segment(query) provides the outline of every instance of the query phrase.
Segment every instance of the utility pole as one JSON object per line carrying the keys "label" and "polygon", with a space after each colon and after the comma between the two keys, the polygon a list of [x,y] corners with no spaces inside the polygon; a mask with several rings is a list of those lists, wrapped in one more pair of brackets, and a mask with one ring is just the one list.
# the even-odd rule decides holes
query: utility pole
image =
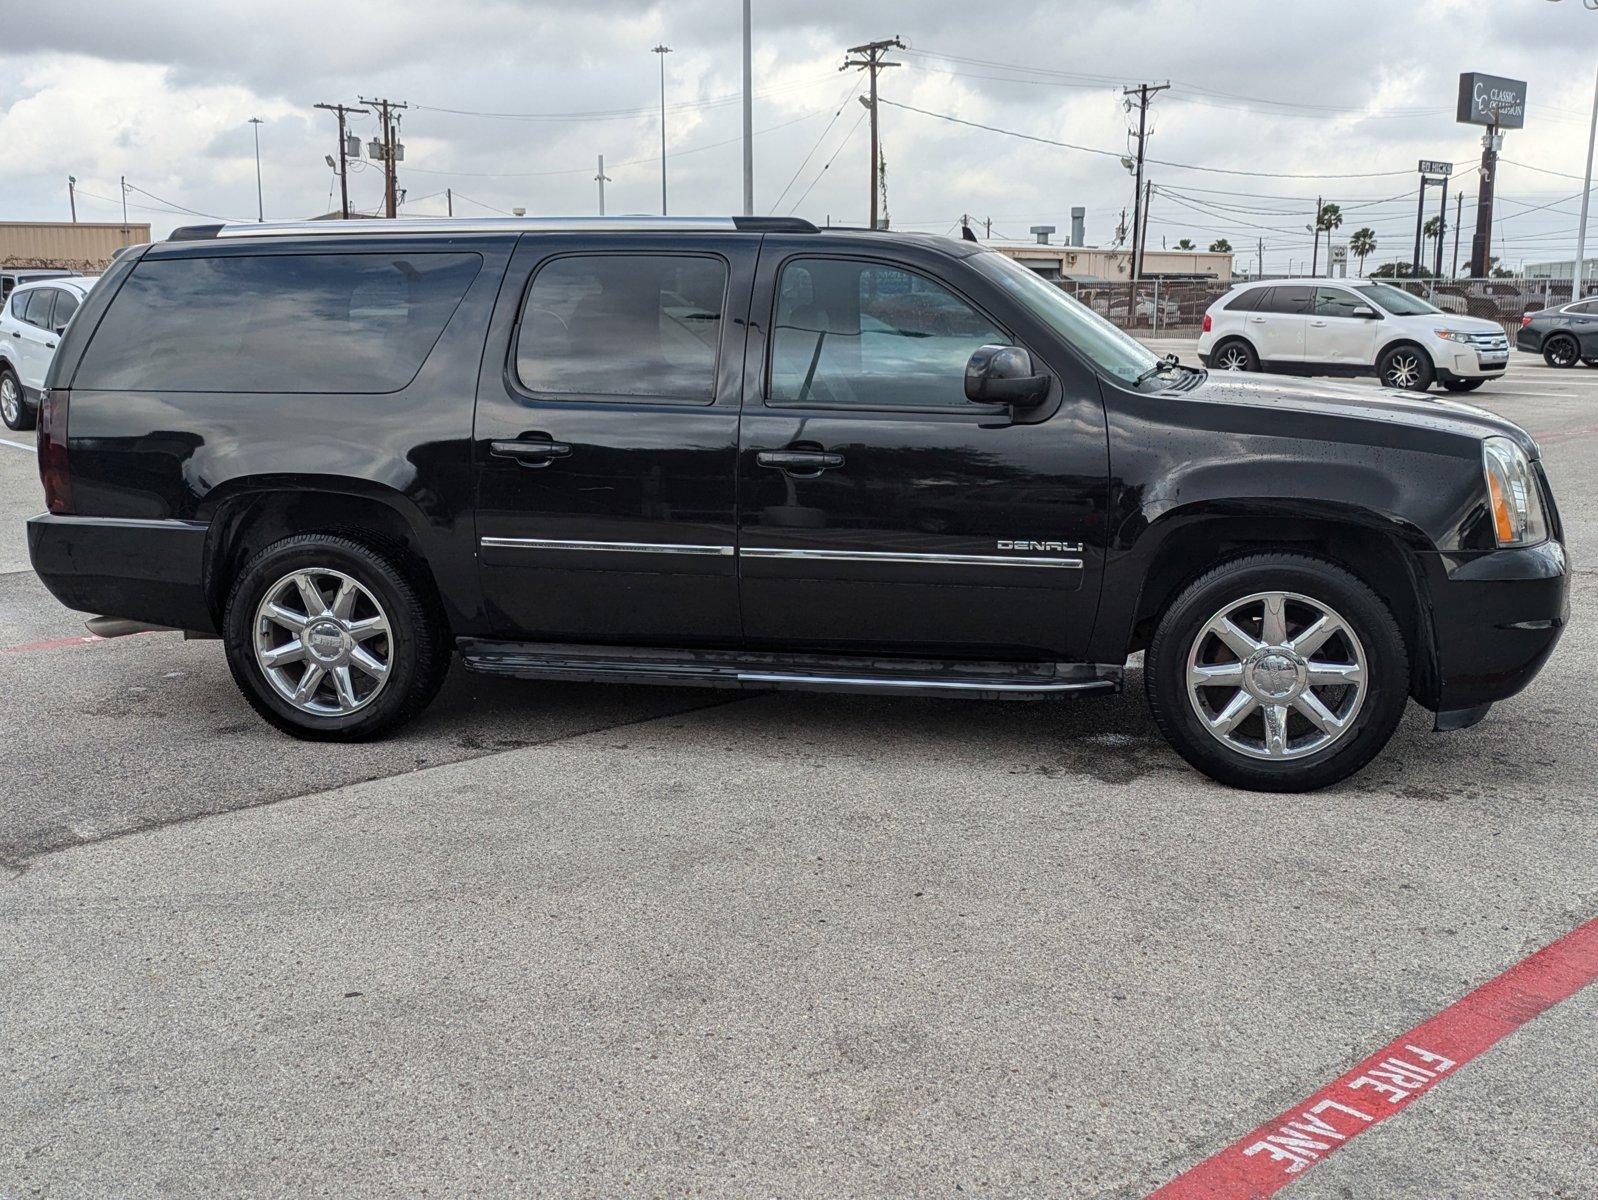
{"label": "utility pole", "polygon": [[354,108],[339,104],[318,103],[314,107],[334,112],[337,116],[338,126],[339,156],[338,163],[341,199],[341,217],[348,221],[350,214],[347,179],[348,139],[346,124],[347,115],[355,114],[366,115],[369,110],[361,108]]}
{"label": "utility pole", "polygon": [[869,85],[869,97],[862,100],[869,112],[870,126],[870,161],[868,174],[870,191],[869,214],[869,227],[874,230],[878,227],[880,171],[880,149],[878,111],[878,75],[880,70],[901,65],[886,61],[885,56],[891,49],[905,49],[903,42],[896,36],[849,48],[846,52],[847,58],[839,70],[862,69],[868,71]]}
{"label": "utility pole", "polygon": [[119,177],[122,209],[122,223],[121,232],[125,241],[129,231],[127,213],[127,195],[128,187],[124,176]]}
{"label": "utility pole", "polygon": [[651,50],[659,57],[660,69],[660,105],[661,109],[660,126],[661,158],[661,212],[663,216],[667,215],[667,147],[665,86],[664,71],[665,55],[672,52],[671,48],[661,42]]}
{"label": "utility pole", "polygon": [[1137,252],[1137,261],[1134,273],[1134,281],[1141,278],[1148,240],[1149,215],[1152,205],[1152,180],[1146,180],[1145,184],[1142,207],[1142,227],[1140,233],[1139,248]]}
{"label": "utility pole", "polygon": [[453,201],[452,188],[446,188],[447,215],[452,218],[453,216]]}
{"label": "utility pole", "polygon": [[752,33],[751,0],[743,0],[743,174],[743,214],[749,216],[754,215],[754,170],[752,96]]}
{"label": "utility pole", "polygon": [[381,156],[384,164],[384,205],[386,218],[392,219],[397,216],[397,183],[396,164],[399,146],[393,114],[408,107],[405,103],[392,101],[386,98],[372,99],[360,98],[358,103],[370,106],[378,111],[382,130]]}
{"label": "utility pole", "polygon": [[1584,260],[1589,209],[1589,199],[1592,187],[1595,141],[1598,141],[1598,82],[1595,82],[1594,102],[1589,134],[1589,144],[1586,164],[1585,181],[1580,208],[1576,253],[1573,272],[1572,300],[1580,299],[1583,279]]}
{"label": "utility pole", "polygon": [[[1170,87],[1169,83],[1156,85],[1141,84],[1135,88],[1123,88],[1123,95],[1129,98],[1136,94],[1138,111],[1137,148],[1135,159],[1135,174],[1134,207],[1132,229],[1132,282],[1136,283],[1140,277],[1143,248],[1141,242],[1142,220],[1141,209],[1144,187],[1144,164],[1146,140],[1148,135],[1147,124],[1148,108],[1153,95]],[[1133,101],[1129,99],[1123,103],[1129,112]]]}
{"label": "utility pole", "polygon": [[77,219],[75,199],[75,189],[76,181],[75,176],[69,175],[68,179],[69,195],[69,202],[71,213],[71,219],[73,223],[77,223]]}
{"label": "utility pole", "polygon": [[1257,253],[1257,268],[1256,277],[1263,277],[1263,237],[1258,238]]}
{"label": "utility pole", "polygon": [[1460,241],[1460,234],[1462,223],[1462,208],[1464,197],[1463,190],[1456,194],[1456,219],[1454,225],[1454,237],[1453,256],[1451,272],[1451,278],[1458,278],[1458,268]]}
{"label": "utility pole", "polygon": [[253,117],[247,122],[253,125],[258,199],[258,223],[264,222],[264,204],[262,196],[261,168],[259,146],[259,126],[263,123],[261,118]]}
{"label": "utility pole", "polygon": [[605,194],[605,183],[611,181],[605,173],[603,154],[598,156],[598,172],[595,178],[598,185],[598,195],[599,213],[602,217],[606,215]]}
{"label": "utility pole", "polygon": [[1310,274],[1311,279],[1316,277],[1318,269],[1318,241],[1321,228],[1321,219],[1324,197],[1318,195],[1316,203],[1315,216],[1311,227],[1314,235],[1312,250],[1312,264]]}
{"label": "utility pole", "polygon": [[1491,273],[1491,226],[1493,211],[1496,165],[1502,138],[1496,119],[1486,130],[1483,136],[1483,151],[1480,165],[1476,223],[1472,244],[1471,273],[1473,277],[1484,278]]}

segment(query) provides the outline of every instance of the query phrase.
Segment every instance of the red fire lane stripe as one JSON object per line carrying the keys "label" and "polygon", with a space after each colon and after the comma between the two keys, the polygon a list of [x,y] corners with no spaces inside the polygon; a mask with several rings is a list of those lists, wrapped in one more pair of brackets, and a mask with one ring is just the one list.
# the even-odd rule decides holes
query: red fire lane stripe
{"label": "red fire lane stripe", "polygon": [[56,649],[98,642],[108,640],[97,635],[83,635],[73,637],[0,647],[0,654],[13,654]]}
{"label": "red fire lane stripe", "polygon": [[1596,917],[1520,962],[1376,1052],[1342,1076],[1153,1193],[1148,1200],[1255,1200],[1272,1195],[1360,1134],[1405,1108],[1443,1079],[1534,1018],[1598,979],[1598,921]]}

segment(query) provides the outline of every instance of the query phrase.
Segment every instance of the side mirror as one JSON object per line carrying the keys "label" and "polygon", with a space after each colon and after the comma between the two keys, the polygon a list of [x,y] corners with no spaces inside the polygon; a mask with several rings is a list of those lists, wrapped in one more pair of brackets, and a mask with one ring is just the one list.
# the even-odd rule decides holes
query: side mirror
{"label": "side mirror", "polygon": [[1371,319],[1378,319],[1379,315],[1374,309],[1368,306],[1359,306],[1351,309],[1351,315],[1358,318]]}
{"label": "side mirror", "polygon": [[965,372],[965,395],[970,402],[986,404],[1005,404],[1015,408],[1033,408],[1047,400],[1050,388],[1050,376],[1036,373],[1029,352],[1018,347],[1001,345],[986,345],[974,352],[968,361]]}

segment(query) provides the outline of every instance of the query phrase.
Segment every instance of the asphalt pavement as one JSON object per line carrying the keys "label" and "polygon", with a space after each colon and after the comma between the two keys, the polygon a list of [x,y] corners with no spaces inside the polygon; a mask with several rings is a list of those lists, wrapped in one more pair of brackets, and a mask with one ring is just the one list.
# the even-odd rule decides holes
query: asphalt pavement
{"label": "asphalt pavement", "polygon": [[[1510,377],[1470,397],[1538,434],[1564,516],[1575,573],[1574,622],[1539,680],[1473,730],[1437,736],[1416,707],[1378,762],[1343,786],[1296,798],[1228,791],[1192,773],[1158,738],[1133,677],[1124,696],[1019,704],[522,684],[454,674],[425,718],[387,742],[362,747],[306,746],[262,726],[234,690],[218,645],[160,633],[93,643],[29,572],[19,522],[40,506],[32,456],[0,444],[0,679],[9,738],[0,779],[0,1196],[406,1195],[1147,1195],[1598,912],[1598,635],[1587,621],[1598,586],[1598,371],[1553,371],[1516,355]],[[1598,1177],[1598,992],[1589,988],[1530,1020],[1415,1103],[1291,1182],[1290,1197],[1581,1197]]]}

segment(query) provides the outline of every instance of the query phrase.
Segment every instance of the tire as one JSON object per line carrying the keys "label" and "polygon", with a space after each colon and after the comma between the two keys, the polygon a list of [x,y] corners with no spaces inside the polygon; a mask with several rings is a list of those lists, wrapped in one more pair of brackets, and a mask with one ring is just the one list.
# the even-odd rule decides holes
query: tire
{"label": "tire", "polygon": [[1420,347],[1410,344],[1401,344],[1391,348],[1382,355],[1377,367],[1379,378],[1384,385],[1391,388],[1423,392],[1429,389],[1435,378],[1435,370],[1427,352]]}
{"label": "tire", "polygon": [[1585,357],[1581,360],[1583,365],[1592,368],[1598,368],[1598,357]]}
{"label": "tire", "polygon": [[8,429],[21,432],[34,429],[38,415],[35,409],[24,397],[18,377],[9,365],[0,365],[0,419]]}
{"label": "tire", "polygon": [[1555,334],[1544,340],[1542,351],[1545,363],[1551,367],[1563,369],[1574,367],[1580,359],[1579,346],[1574,337],[1564,334]]}
{"label": "tire", "polygon": [[1247,342],[1235,338],[1222,341],[1211,354],[1211,361],[1215,370],[1250,371],[1260,371],[1260,361],[1256,352]]}
{"label": "tire", "polygon": [[[1172,747],[1192,766],[1222,784],[1258,791],[1305,792],[1337,783],[1365,767],[1387,744],[1404,712],[1410,685],[1409,655],[1392,612],[1370,587],[1342,568],[1305,555],[1273,552],[1250,555],[1219,565],[1189,584],[1163,611],[1145,657],[1145,693],[1157,724]],[[1310,645],[1305,654],[1264,652],[1302,638],[1317,615],[1329,615],[1338,626],[1324,644]],[[1265,629],[1265,598],[1281,595],[1285,637]],[[1221,617],[1229,615],[1244,640],[1235,648],[1214,632]],[[1266,718],[1275,714],[1285,736],[1273,741]],[[1322,683],[1313,683],[1304,662],[1322,664]],[[1334,728],[1310,719],[1317,703]],[[1190,683],[1190,669],[1196,668],[1214,683]],[[1231,719],[1231,730],[1211,731],[1216,718]],[[1332,685],[1327,678],[1352,677],[1350,684]]]}
{"label": "tire", "polygon": [[1455,393],[1467,393],[1478,389],[1486,382],[1486,378],[1467,378],[1459,379],[1443,380],[1443,386],[1447,391]]}
{"label": "tire", "polygon": [[[450,664],[444,624],[413,581],[388,557],[348,537],[312,533],[285,538],[262,551],[246,564],[232,586],[223,619],[223,637],[230,670],[249,703],[266,721],[297,738],[321,741],[361,741],[379,737],[417,715],[434,697]],[[319,614],[298,580],[307,578],[326,611]],[[295,685],[309,682],[312,690],[300,701],[290,694]],[[267,660],[285,649],[289,652],[276,663]],[[280,617],[265,615],[271,603]]]}

